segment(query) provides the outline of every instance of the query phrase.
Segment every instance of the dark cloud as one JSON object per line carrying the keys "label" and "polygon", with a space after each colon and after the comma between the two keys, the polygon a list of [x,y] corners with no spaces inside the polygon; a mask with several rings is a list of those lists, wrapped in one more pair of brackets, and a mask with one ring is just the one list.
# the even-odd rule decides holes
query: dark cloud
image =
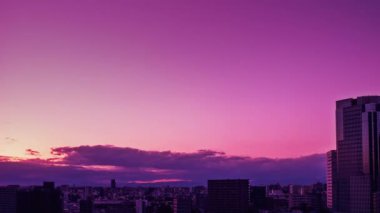
{"label": "dark cloud", "polygon": [[6,184],[13,183],[38,183],[44,180],[54,180],[61,184],[80,184],[103,185],[108,183],[110,178],[116,178],[120,184],[143,183],[150,183],[154,184],[167,182],[173,185],[177,184],[182,185],[205,184],[207,179],[220,178],[250,178],[255,184],[282,183],[293,183],[306,184],[325,180],[325,154],[318,154],[296,158],[280,159],[243,157],[239,156],[230,156],[223,153],[210,150],[202,150],[191,153],[183,153],[167,151],[147,151],[125,147],[103,146],[97,146],[60,147],[52,149],[52,153],[58,157],[45,160],[37,159],[12,161],[5,159],[0,162],[4,177],[0,177],[0,183]]}
{"label": "dark cloud", "polygon": [[40,156],[40,152],[35,150],[30,149],[26,149],[25,151],[27,155],[38,156]]}

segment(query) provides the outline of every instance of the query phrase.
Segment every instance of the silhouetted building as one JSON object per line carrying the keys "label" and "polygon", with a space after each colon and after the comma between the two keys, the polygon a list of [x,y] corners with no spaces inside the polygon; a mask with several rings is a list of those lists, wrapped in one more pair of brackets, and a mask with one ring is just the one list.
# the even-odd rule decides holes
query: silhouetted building
{"label": "silhouetted building", "polygon": [[337,186],[337,200],[336,205],[332,203],[338,212],[353,212],[357,213],[362,212],[373,212],[378,205],[377,201],[380,179],[379,180],[380,147],[379,143],[380,131],[380,96],[363,96],[356,99],[348,99],[336,101],[336,126],[337,148],[336,153],[337,159],[336,182],[333,181],[332,187]]}
{"label": "silhouetted building", "polygon": [[44,213],[63,213],[63,202],[62,195],[60,190],[54,188],[54,183],[50,182],[44,182],[44,185],[41,187],[33,187],[25,189],[20,189],[17,193],[17,213],[29,213],[33,212]]}
{"label": "silhouetted building", "polygon": [[260,210],[265,208],[266,200],[266,187],[264,186],[251,186],[250,189],[250,199],[252,207],[254,211],[254,212],[258,212]]}
{"label": "silhouetted building", "polygon": [[55,183],[50,181],[44,181],[43,184],[43,188],[45,189],[54,190],[55,188]]}
{"label": "silhouetted building", "polygon": [[173,209],[174,213],[191,213],[192,209],[192,199],[190,197],[186,196],[178,196],[173,199]]}
{"label": "silhouetted building", "polygon": [[131,213],[136,211],[135,208],[135,203],[133,202],[126,201],[110,200],[106,200],[104,201],[94,201],[93,206],[93,213]]}
{"label": "silhouetted building", "polygon": [[336,205],[337,193],[337,158],[336,151],[332,150],[327,153],[327,172],[326,176],[327,180],[326,179],[327,189],[327,207],[331,210],[335,210],[337,209],[333,207]]}
{"label": "silhouetted building", "polygon": [[147,208],[148,204],[147,200],[139,199],[135,201],[135,203],[136,213],[147,213]]}
{"label": "silhouetted building", "polygon": [[16,198],[18,186],[7,186],[3,187],[0,187],[0,213],[16,213],[16,206],[17,208]]}
{"label": "silhouetted building", "polygon": [[289,200],[281,197],[267,197],[266,202],[266,209],[270,211],[268,212],[287,212],[287,211],[289,208],[288,203],[289,205]]}
{"label": "silhouetted building", "polygon": [[237,179],[235,180],[209,180],[208,183],[208,212],[213,213],[232,213],[230,212],[239,213],[244,213],[248,212],[249,194],[249,181],[246,179]]}
{"label": "silhouetted building", "polygon": [[90,199],[86,199],[84,200],[80,200],[80,213],[93,213],[93,201]]}
{"label": "silhouetted building", "polygon": [[323,193],[313,192],[306,192],[308,193],[296,194],[289,194],[288,205],[290,210],[300,210],[304,212],[327,212],[326,205],[325,201],[327,200],[323,199],[324,194]]}
{"label": "silhouetted building", "polygon": [[117,180],[113,179],[111,181],[111,188],[114,189],[116,188],[116,181]]}

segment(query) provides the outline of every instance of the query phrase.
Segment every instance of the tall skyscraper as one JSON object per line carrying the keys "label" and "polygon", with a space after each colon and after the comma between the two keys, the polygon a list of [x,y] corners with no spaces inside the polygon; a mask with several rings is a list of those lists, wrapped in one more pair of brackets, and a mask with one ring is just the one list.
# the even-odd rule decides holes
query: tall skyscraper
{"label": "tall skyscraper", "polygon": [[336,180],[332,182],[332,187],[337,186],[336,196],[337,200],[336,204],[333,204],[337,212],[349,212],[362,213],[373,212],[377,209],[379,204],[377,201],[380,179],[379,180],[380,147],[379,143],[380,131],[380,96],[364,96],[353,99],[340,100],[336,102],[336,140],[337,146],[336,155],[337,159]]}
{"label": "tall skyscraper", "polygon": [[326,179],[327,187],[327,193],[326,191],[327,197],[327,207],[331,210],[336,210],[335,206],[336,206],[337,186],[337,181],[336,183],[337,177],[337,159],[336,150],[332,150],[327,153],[327,181]]}
{"label": "tall skyscraper", "polygon": [[207,212],[212,213],[244,213],[248,212],[249,198],[249,180],[243,179],[230,180],[208,180],[208,195],[209,199],[208,206],[209,208]]}

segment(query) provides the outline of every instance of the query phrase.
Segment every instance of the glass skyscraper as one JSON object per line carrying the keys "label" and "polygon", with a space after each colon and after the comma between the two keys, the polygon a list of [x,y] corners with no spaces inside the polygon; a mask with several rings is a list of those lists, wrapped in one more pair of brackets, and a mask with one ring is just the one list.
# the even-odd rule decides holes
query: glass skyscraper
{"label": "glass skyscraper", "polygon": [[[333,209],[337,212],[343,212],[368,213],[377,211],[379,204],[378,200],[379,196],[378,192],[380,180],[379,175],[380,147],[379,143],[380,131],[380,96],[365,96],[354,99],[347,99],[336,101],[336,143],[337,147],[336,152],[336,166],[329,166],[328,174],[331,174],[332,191],[331,200]],[[331,155],[330,164],[333,159]]]}

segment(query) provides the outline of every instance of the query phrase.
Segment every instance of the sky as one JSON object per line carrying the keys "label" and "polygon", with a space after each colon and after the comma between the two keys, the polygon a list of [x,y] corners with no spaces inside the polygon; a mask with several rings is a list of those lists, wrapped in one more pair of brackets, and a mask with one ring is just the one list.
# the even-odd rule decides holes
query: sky
{"label": "sky", "polygon": [[335,100],[365,95],[377,95],[380,90],[379,76],[380,3],[375,1],[331,1],[271,0],[265,1],[233,0],[150,0],[74,0],[56,1],[2,0],[0,5],[0,154],[5,162],[17,159],[53,158],[52,149],[67,147],[76,148],[84,146],[95,147],[101,145],[152,152],[197,153],[201,150],[225,153],[226,157],[241,156],[253,159],[264,157],[272,159],[296,159],[326,152],[335,147]]}
{"label": "sky", "polygon": [[325,167],[326,163],[324,154],[318,154],[296,158],[279,159],[263,158],[255,158],[225,155],[226,153],[209,150],[200,150],[196,152],[183,153],[164,151],[148,151],[123,147],[98,145],[94,146],[59,147],[52,150],[55,157],[47,159],[30,159],[0,158],[0,167],[2,172],[0,176],[0,185],[12,184],[31,185],[41,184],[43,180],[51,180],[59,184],[67,184],[104,186],[109,185],[111,179],[116,179],[117,186],[133,186],[142,185],[147,186],[168,185],[183,186],[206,185],[208,179],[223,179],[227,178],[234,179],[249,179],[253,185],[264,185],[276,183],[289,184],[308,184],[325,181]]}

